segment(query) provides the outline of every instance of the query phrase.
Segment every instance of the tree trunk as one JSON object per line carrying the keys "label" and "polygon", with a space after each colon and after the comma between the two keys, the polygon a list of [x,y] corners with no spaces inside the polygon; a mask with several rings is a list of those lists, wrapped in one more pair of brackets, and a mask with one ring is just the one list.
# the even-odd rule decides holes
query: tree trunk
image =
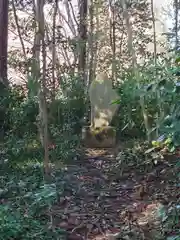
{"label": "tree trunk", "polygon": [[80,18],[79,27],[79,56],[78,71],[81,77],[84,82],[84,86],[86,84],[85,82],[86,76],[85,71],[86,73],[86,52],[87,34],[87,0],[79,0],[79,14]]}
{"label": "tree trunk", "polygon": [[53,22],[53,26],[52,43],[52,91],[51,95],[52,97],[52,101],[55,100],[56,92],[56,76],[55,72],[56,66],[56,21],[58,5],[58,0],[55,0],[54,5]]}
{"label": "tree trunk", "polygon": [[[47,111],[46,92],[46,55],[45,36],[44,15],[43,9],[44,7],[44,0],[36,0],[35,3],[36,22],[37,24],[36,38],[35,47],[35,59],[37,66],[37,73],[36,80],[39,81],[38,97],[39,99],[39,128],[40,136],[44,150],[44,164],[45,178],[48,179],[50,171],[49,164],[49,159],[48,142],[49,144],[48,137],[48,115]],[[40,64],[40,55],[42,49],[42,71],[41,73]]]}
{"label": "tree trunk", "polygon": [[14,19],[15,21],[18,34],[21,45],[23,51],[24,57],[25,62],[27,62],[27,59],[25,46],[23,38],[21,34],[21,31],[20,26],[18,22],[18,16],[16,10],[15,4],[13,0],[12,2],[12,6],[14,15]]}
{"label": "tree trunk", "polygon": [[7,71],[7,58],[8,34],[8,11],[9,1],[7,0],[1,0],[0,3],[0,80],[3,84],[4,86],[8,86]]}
{"label": "tree trunk", "polygon": [[[134,47],[133,46],[133,34],[132,23],[130,19],[129,12],[128,14],[127,2],[126,0],[122,0],[123,13],[123,17],[124,17],[127,30],[128,42],[128,47],[129,53],[132,59],[133,74],[137,83],[139,89],[140,89],[139,80],[140,76],[137,67],[137,61]],[[144,121],[144,125],[146,130],[147,138],[148,142],[151,142],[151,128],[149,123],[148,114],[145,107],[144,97],[140,95],[140,104]]]}
{"label": "tree trunk", "polygon": [[175,32],[175,48],[177,52],[178,46],[178,11],[179,13],[178,9],[179,11],[178,7],[179,3],[178,5],[178,0],[174,0],[174,4],[175,14],[175,30],[174,28]]}
{"label": "tree trunk", "polygon": [[5,132],[7,131],[8,127],[8,117],[6,113],[7,113],[8,103],[7,101],[3,101],[8,95],[9,94],[8,89],[9,81],[8,83],[7,72],[7,49],[8,43],[7,45],[8,39],[8,11],[9,1],[7,0],[1,0],[0,3],[0,102],[2,106],[0,108],[0,141],[4,141]]}
{"label": "tree trunk", "polygon": [[112,5],[112,0],[109,0],[109,13],[110,29],[110,41],[112,52],[112,79],[113,85],[116,81],[116,37],[115,33],[116,29],[115,20],[115,9],[114,2]]}
{"label": "tree trunk", "polygon": [[89,49],[89,67],[88,84],[88,88],[89,86],[94,79],[95,78],[94,67],[93,69],[94,59],[94,54],[95,56],[94,49],[94,42],[93,38],[94,30],[94,5],[93,0],[91,0],[89,10],[89,25],[90,23],[89,30],[89,39],[88,43]]}
{"label": "tree trunk", "polygon": [[156,24],[155,23],[156,19],[155,21],[154,8],[154,0],[151,0],[151,12],[152,16],[153,30],[153,36],[154,50],[154,60],[155,66],[157,63],[157,48],[156,33]]}

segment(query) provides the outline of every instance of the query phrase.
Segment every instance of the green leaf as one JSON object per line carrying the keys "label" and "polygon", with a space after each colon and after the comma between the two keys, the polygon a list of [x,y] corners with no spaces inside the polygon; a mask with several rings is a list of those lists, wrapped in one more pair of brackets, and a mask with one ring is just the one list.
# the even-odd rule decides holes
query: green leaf
{"label": "green leaf", "polygon": [[180,240],[180,236],[176,235],[177,236],[173,236],[167,237],[167,240]]}
{"label": "green leaf", "polygon": [[180,166],[180,161],[178,161],[175,166],[179,168]]}
{"label": "green leaf", "polygon": [[161,80],[158,84],[159,87],[165,86],[165,85],[167,81],[168,80],[165,79]]}
{"label": "green leaf", "polygon": [[175,146],[171,146],[173,147],[170,147],[170,152],[174,152],[175,150]]}
{"label": "green leaf", "polygon": [[160,206],[158,210],[158,215],[163,221],[166,220],[167,216],[167,213],[165,208],[162,204],[161,208]]}
{"label": "green leaf", "polygon": [[172,116],[169,115],[165,117],[164,122],[165,127],[166,126],[170,126],[172,124],[173,120]]}
{"label": "green leaf", "polygon": [[153,83],[149,84],[146,88],[146,91],[148,91],[152,90],[153,86]]}
{"label": "green leaf", "polygon": [[180,61],[180,57],[178,57],[175,59],[175,63],[179,63]]}
{"label": "green leaf", "polygon": [[39,88],[40,86],[38,80],[35,80],[32,76],[28,76],[27,86],[28,90],[28,96],[33,98],[34,97],[38,95]]}
{"label": "green leaf", "polygon": [[112,100],[111,104],[120,104],[120,99],[118,99],[113,101]]}
{"label": "green leaf", "polygon": [[150,153],[156,149],[154,146],[153,148],[151,148],[145,151],[145,155],[146,154]]}

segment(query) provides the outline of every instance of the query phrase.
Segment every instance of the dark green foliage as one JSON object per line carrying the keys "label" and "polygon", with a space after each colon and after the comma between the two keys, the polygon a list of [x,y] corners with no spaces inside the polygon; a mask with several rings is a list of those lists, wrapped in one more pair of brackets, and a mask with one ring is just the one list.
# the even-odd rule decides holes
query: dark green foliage
{"label": "dark green foliage", "polygon": [[143,126],[143,120],[139,103],[139,94],[136,81],[135,80],[131,75],[125,75],[123,78],[123,82],[118,90],[119,98],[119,103],[117,103],[121,106],[119,108],[118,115],[115,120],[115,122],[119,128],[120,136],[136,137],[140,137],[145,136],[145,132]]}
{"label": "dark green foliage", "polygon": [[[57,183],[57,179],[53,179],[56,184],[45,184],[43,177],[42,164],[43,154],[42,147],[39,140],[37,119],[39,110],[36,87],[33,82],[29,80],[27,97],[22,88],[15,86],[5,91],[1,98],[1,106],[0,113],[2,117],[1,122],[1,127],[6,133],[0,146],[0,198],[2,202],[0,209],[0,239],[8,240],[13,239],[48,239],[63,239],[65,235],[63,231],[49,228],[50,221],[47,212],[57,201],[63,191],[63,181]],[[168,61],[164,60],[156,67],[150,62],[145,66],[139,67],[138,74],[125,73],[119,77],[123,82],[118,90],[119,96],[119,100],[113,104],[119,104],[119,111],[114,120],[114,125],[119,129],[120,137],[128,135],[131,139],[135,137],[138,138],[146,136],[146,130],[140,101],[143,97],[143,104],[152,132],[157,132],[158,136],[163,136],[158,139],[154,137],[155,141],[161,141],[167,145],[172,151],[180,146],[180,92],[179,83]],[[78,149],[80,145],[81,133],[86,106],[83,86],[78,79],[74,78],[62,82],[62,88],[57,95],[55,100],[52,103],[48,98],[48,123],[50,139],[50,159],[52,163],[63,165],[78,158]],[[146,158],[143,154],[135,155],[130,151],[130,157],[135,169],[139,159]],[[128,157],[124,158],[129,162]]]}
{"label": "dark green foliage", "polygon": [[36,121],[36,117],[38,113],[38,106],[37,102],[33,99],[27,99],[24,93],[23,92],[23,87],[19,86],[12,86],[14,87],[10,88],[7,94],[3,96],[2,103],[5,109],[6,114],[3,126],[4,131],[8,134],[10,133],[17,136],[21,138],[25,134],[28,132],[33,133],[37,133]]}
{"label": "dark green foliage", "polygon": [[[23,87],[19,86],[14,86],[8,89],[8,93],[3,95],[1,101],[4,107],[3,123],[1,127],[6,133],[3,138],[3,146],[6,157],[12,161],[25,161],[29,158],[37,158],[42,159],[42,147],[40,143],[38,128],[38,116],[39,108],[38,99],[36,95],[35,86],[32,79],[28,79],[28,85],[27,94],[24,93]],[[60,159],[61,161],[65,161],[69,158],[71,159],[75,156],[76,158],[75,150],[80,142],[80,137],[84,114],[85,112],[85,99],[82,85],[79,83],[79,79],[73,78],[66,81],[66,86],[63,85],[62,91],[57,95],[56,99],[52,102],[48,100],[48,116],[49,138],[49,145],[54,145],[50,149],[50,155],[52,161]]]}
{"label": "dark green foliage", "polygon": [[8,117],[7,110],[9,106],[8,106],[9,104],[7,100],[9,96],[9,89],[3,85],[3,84],[0,80],[0,140],[3,139],[4,136],[7,128],[8,128]]}
{"label": "dark green foliage", "polygon": [[153,134],[152,140],[156,139],[160,135],[166,135],[165,139],[170,138],[173,145],[177,147],[180,143],[178,139],[179,131],[180,127],[179,122],[180,87],[179,80],[174,74],[174,66],[170,64],[171,59],[160,59],[159,64],[155,67],[153,63],[149,62],[146,66],[138,69],[138,79],[131,74],[126,74],[120,78],[124,80],[120,87],[118,91],[120,97],[118,102],[114,104],[120,104],[118,122],[121,132],[121,136],[125,133],[129,133],[130,137],[134,137],[133,136],[134,129],[137,137],[145,136],[145,131],[146,131],[143,118],[142,107],[140,103],[140,99],[143,99],[143,106],[146,112],[146,116],[152,132],[158,133],[158,135]]}
{"label": "dark green foliage", "polygon": [[42,239],[46,240],[53,239],[65,239],[65,233],[61,228],[55,229],[57,228],[52,229],[48,224],[50,223],[48,217],[45,213],[51,206],[51,205],[57,201],[58,194],[61,195],[61,189],[58,189],[58,193],[55,185],[51,184],[45,184],[43,178],[43,174],[42,165],[37,161],[33,161],[32,159],[25,164],[11,164],[7,162],[1,165],[0,176],[0,197],[1,201],[0,210],[0,239],[9,240],[13,239],[24,240]]}

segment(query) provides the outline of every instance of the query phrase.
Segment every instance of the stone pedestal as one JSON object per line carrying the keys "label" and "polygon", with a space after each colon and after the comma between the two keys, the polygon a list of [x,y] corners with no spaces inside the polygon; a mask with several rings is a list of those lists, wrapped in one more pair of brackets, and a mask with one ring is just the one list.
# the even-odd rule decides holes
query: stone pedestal
{"label": "stone pedestal", "polygon": [[116,142],[116,132],[115,128],[111,126],[107,126],[99,128],[93,128],[90,126],[85,126],[82,130],[82,135],[83,145],[84,143],[85,147],[94,148],[111,148],[115,146]]}

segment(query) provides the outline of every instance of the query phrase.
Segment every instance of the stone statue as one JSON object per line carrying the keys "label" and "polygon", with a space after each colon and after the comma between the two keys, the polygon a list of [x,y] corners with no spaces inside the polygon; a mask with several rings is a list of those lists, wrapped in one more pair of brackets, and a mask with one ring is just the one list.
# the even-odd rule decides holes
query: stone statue
{"label": "stone statue", "polygon": [[116,104],[112,104],[112,102],[119,98],[116,92],[112,87],[112,82],[105,73],[101,73],[97,75],[97,77],[91,84],[89,91],[91,106],[91,127],[95,128],[99,128],[104,126],[109,126],[116,111],[118,107],[118,105]]}
{"label": "stone statue", "polygon": [[110,126],[112,119],[118,108],[118,104],[113,104],[113,100],[114,101],[118,99],[118,95],[112,86],[112,82],[105,73],[100,73],[95,80],[91,83],[89,91],[90,100],[91,104],[91,125],[83,128],[83,139],[86,145],[90,147],[110,147],[114,146],[116,138],[116,134],[115,129],[114,127]]}

